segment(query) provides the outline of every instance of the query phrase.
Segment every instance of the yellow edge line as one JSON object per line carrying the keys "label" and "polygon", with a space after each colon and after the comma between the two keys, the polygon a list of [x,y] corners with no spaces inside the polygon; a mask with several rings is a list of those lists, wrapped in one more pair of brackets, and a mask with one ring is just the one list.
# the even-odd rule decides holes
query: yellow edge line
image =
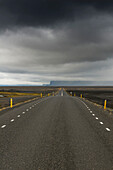
{"label": "yellow edge line", "polygon": [[[37,97],[23,102],[18,103],[12,106],[14,107],[22,104],[27,103],[34,100],[38,99],[40,97]],[[5,110],[6,109],[10,108],[10,106],[6,107],[4,107],[1,109],[0,110],[1,111]]]}

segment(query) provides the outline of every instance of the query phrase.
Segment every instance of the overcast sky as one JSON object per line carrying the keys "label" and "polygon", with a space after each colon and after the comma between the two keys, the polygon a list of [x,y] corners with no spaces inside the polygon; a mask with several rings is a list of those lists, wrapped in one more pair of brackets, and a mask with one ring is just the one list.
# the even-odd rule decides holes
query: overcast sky
{"label": "overcast sky", "polygon": [[76,81],[74,80],[97,81],[113,81],[113,1],[79,0],[0,0],[0,85],[14,85],[18,84],[37,85],[48,83],[52,80],[69,80]]}

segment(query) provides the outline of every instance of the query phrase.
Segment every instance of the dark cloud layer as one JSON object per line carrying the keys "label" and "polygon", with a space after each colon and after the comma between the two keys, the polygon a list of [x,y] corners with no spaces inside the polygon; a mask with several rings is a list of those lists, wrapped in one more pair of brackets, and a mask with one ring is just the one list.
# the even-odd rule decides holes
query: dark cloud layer
{"label": "dark cloud layer", "polygon": [[113,1],[97,0],[35,0],[0,0],[0,84],[33,84],[37,85],[37,81],[40,84],[47,83],[52,80],[109,80],[113,80],[113,69],[112,65],[113,61]]}
{"label": "dark cloud layer", "polygon": [[113,1],[89,0],[40,0],[0,0],[0,22],[0,28],[9,28],[13,26],[52,26],[61,22],[67,22],[71,20],[80,18],[81,17],[89,17],[89,16],[94,14],[95,12],[93,11],[105,12],[109,13],[113,11]]}

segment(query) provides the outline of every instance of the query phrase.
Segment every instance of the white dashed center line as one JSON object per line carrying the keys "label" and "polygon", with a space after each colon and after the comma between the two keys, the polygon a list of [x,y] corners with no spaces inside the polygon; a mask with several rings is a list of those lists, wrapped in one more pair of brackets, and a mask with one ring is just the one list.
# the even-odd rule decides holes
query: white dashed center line
{"label": "white dashed center line", "polygon": [[6,126],[7,125],[3,125],[2,127],[1,125],[1,128],[5,128]]}
{"label": "white dashed center line", "polygon": [[[29,108],[29,109],[26,109],[26,111],[29,111],[29,109],[32,109],[32,107],[35,107],[35,105],[36,105],[42,102],[42,101],[45,101],[45,100],[42,100],[40,102],[38,102],[33,105],[32,105],[32,107]],[[5,124],[1,126],[2,129],[5,128],[6,126]],[[14,122],[16,120],[12,119],[10,120],[10,122]],[[17,115],[18,118],[21,117],[21,115]],[[25,112],[22,112],[22,114],[25,114]],[[46,99],[47,100],[47,99]]]}
{"label": "white dashed center line", "polygon": [[108,128],[106,128],[107,131],[112,131]]}
{"label": "white dashed center line", "polygon": [[103,122],[100,122],[101,125],[103,125]]}
{"label": "white dashed center line", "polygon": [[[91,113],[93,113],[93,111],[91,111],[91,109],[86,105],[88,104],[86,104],[82,101],[81,101],[86,107],[89,111]],[[106,131],[110,132],[112,130],[110,128],[106,128],[105,127]],[[102,122],[98,122],[102,125],[105,123]],[[94,118],[97,120],[100,118],[96,117]],[[92,114],[92,116],[97,116],[94,114]]]}
{"label": "white dashed center line", "polygon": [[14,122],[14,119],[12,119],[11,122]]}

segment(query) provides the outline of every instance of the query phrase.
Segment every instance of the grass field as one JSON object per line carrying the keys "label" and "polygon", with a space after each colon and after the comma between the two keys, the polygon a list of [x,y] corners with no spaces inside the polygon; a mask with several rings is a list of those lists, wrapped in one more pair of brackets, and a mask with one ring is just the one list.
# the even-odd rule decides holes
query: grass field
{"label": "grass field", "polygon": [[104,101],[107,100],[107,107],[108,107],[113,109],[113,87],[67,87],[66,90],[68,93],[72,92],[73,97],[75,93],[77,95],[75,96],[80,96],[80,94],[82,94],[84,98],[85,98],[93,102],[94,102],[103,106],[104,105]]}
{"label": "grass field", "polygon": [[[13,98],[13,104],[14,104],[31,99],[37,96],[38,97],[40,97],[41,92],[43,95],[44,96],[50,95],[57,93],[60,88],[61,90],[61,87],[49,87],[48,85],[47,87],[41,86],[9,86],[7,87],[0,87],[0,95],[2,95],[5,97],[0,97],[0,108],[4,107],[9,106],[10,100],[10,98]],[[98,104],[102,105],[104,104],[104,100],[107,100],[107,107],[112,108],[113,110],[113,87],[102,87],[98,86],[100,87],[62,87],[63,88],[69,93],[72,92],[72,95],[73,97],[75,93],[77,95],[75,96],[80,96],[80,94],[82,94],[84,98],[88,99],[89,100]]]}
{"label": "grass field", "polygon": [[26,101],[30,99],[32,99],[36,97],[39,97],[40,98],[42,92],[43,97],[44,96],[53,95],[53,93],[55,94],[58,90],[58,88],[44,87],[28,86],[24,87],[26,86],[20,86],[22,87],[18,86],[12,86],[10,87],[0,87],[0,109],[4,107],[6,107],[10,105],[10,98],[13,98],[13,105],[18,103]]}

